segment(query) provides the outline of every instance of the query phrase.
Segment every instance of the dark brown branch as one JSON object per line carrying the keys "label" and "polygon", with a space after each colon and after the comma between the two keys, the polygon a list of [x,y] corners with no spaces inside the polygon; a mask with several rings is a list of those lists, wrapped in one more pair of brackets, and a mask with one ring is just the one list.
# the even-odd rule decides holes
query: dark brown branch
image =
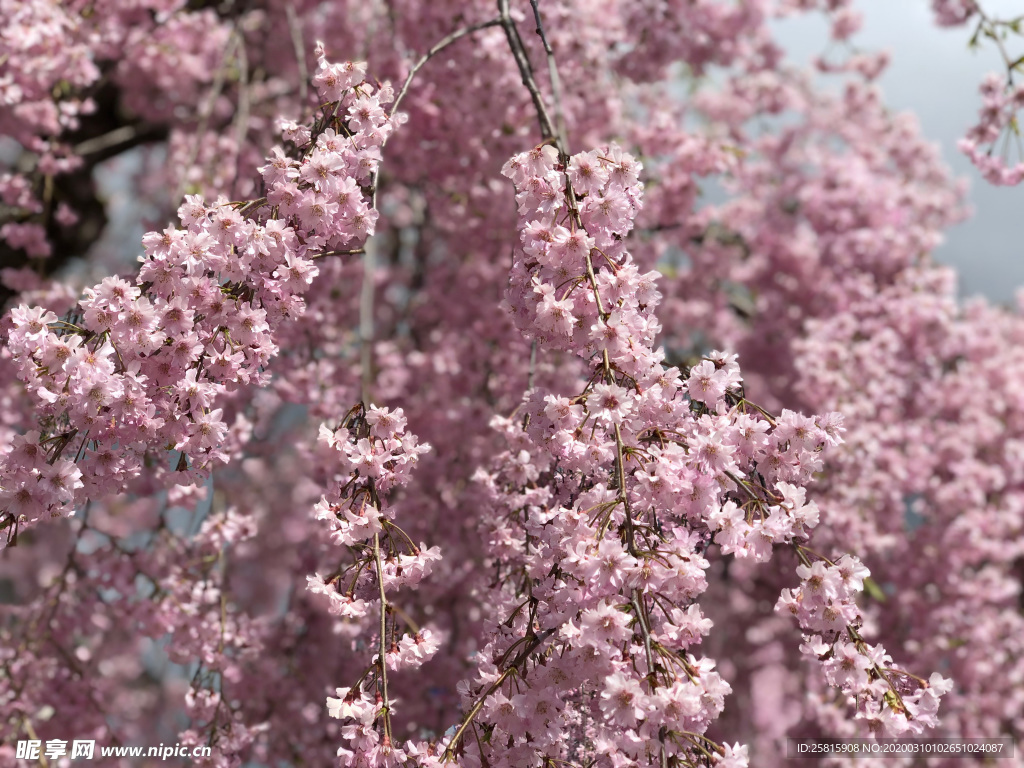
{"label": "dark brown branch", "polygon": [[498,5],[501,24],[505,32],[508,43],[520,73],[522,82],[529,92],[538,116],[542,140],[554,140],[556,136],[556,130],[545,105],[534,76],[534,72],[521,37],[515,24],[511,17],[508,0],[498,0]]}
{"label": "dark brown branch", "polygon": [[553,50],[547,38],[543,25],[538,0],[530,0],[536,24],[536,33],[540,38],[547,58],[552,97],[554,103],[558,147],[563,156],[567,158],[570,154],[568,139],[568,133],[565,120],[561,94],[561,83]]}
{"label": "dark brown branch", "polygon": [[507,678],[537,650],[550,636],[556,632],[558,628],[550,628],[532,636],[528,644],[508,665],[499,677],[477,699],[462,720],[457,730],[442,755],[442,761],[447,762],[452,758],[460,740],[466,729],[473,721],[489,697],[500,688]]}

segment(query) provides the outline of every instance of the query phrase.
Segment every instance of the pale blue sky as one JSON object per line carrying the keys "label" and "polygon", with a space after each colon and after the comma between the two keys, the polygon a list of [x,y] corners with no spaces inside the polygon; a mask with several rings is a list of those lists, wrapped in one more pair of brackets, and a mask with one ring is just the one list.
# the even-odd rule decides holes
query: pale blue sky
{"label": "pale blue sky", "polygon": [[[889,70],[880,80],[886,103],[895,109],[911,111],[918,115],[924,134],[941,145],[943,156],[956,175],[970,180],[969,198],[975,213],[969,221],[949,231],[945,244],[935,253],[937,259],[959,269],[962,295],[984,294],[997,302],[1012,301],[1016,288],[1024,286],[1024,185],[1012,188],[996,188],[986,183],[956,148],[956,142],[975,121],[979,105],[978,84],[988,71],[1002,71],[1002,61],[991,42],[972,52],[967,46],[972,28],[939,29],[932,21],[929,0],[858,0],[857,6],[864,11],[865,25],[854,41],[860,48],[889,50],[892,59]],[[797,61],[807,61],[822,51],[829,32],[820,17],[805,16],[779,24],[779,37]],[[1022,0],[982,0],[988,13],[1005,16],[1024,12]],[[1018,54],[1024,53],[1024,45],[1018,45]]]}

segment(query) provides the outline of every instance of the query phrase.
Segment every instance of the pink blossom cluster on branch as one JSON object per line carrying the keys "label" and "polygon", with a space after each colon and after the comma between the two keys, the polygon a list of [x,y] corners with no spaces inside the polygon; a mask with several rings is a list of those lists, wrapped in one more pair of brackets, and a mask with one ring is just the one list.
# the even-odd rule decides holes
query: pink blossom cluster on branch
{"label": "pink blossom cluster on branch", "polygon": [[[988,74],[978,88],[982,102],[978,121],[959,142],[959,148],[981,172],[986,181],[996,185],[1013,186],[1024,180],[1024,148],[1021,144],[1020,110],[1024,103],[1024,90],[1014,77],[1022,75],[1024,59],[1019,51],[1012,51],[1011,41],[1024,34],[1024,16],[1002,18],[989,14],[980,0],[933,0],[932,6],[937,25],[946,27],[975,25],[970,42],[971,47],[985,44],[994,46],[1001,57],[1005,72]],[[1010,159],[1015,153],[1017,157],[1016,163]]]}
{"label": "pink blossom cluster on branch", "polygon": [[[440,742],[393,743],[386,657],[388,627],[386,561],[407,572],[405,584],[418,582],[427,552],[388,533],[389,557],[382,560],[381,533],[395,525],[382,516],[376,485],[394,483],[388,464],[404,468],[406,448],[395,458],[397,418],[372,408],[362,432],[321,433],[346,456],[352,475],[337,494],[344,503],[316,513],[331,524],[334,538],[363,554],[330,581],[357,570],[344,595],[316,576],[309,585],[331,599],[333,613],[365,617],[367,602],[353,597],[363,573],[380,591],[379,651],[358,682],[327,701],[329,710],[346,723],[343,762],[356,765],[416,764],[517,765],[590,759],[617,765],[713,760],[714,765],[747,766],[746,747],[719,745],[705,735],[730,690],[709,659],[699,659],[690,652],[712,628],[697,600],[707,587],[705,550],[716,539],[724,552],[767,560],[774,545],[803,540],[819,515],[800,488],[820,466],[819,450],[840,443],[837,414],[814,421],[788,412],[777,422],[746,402],[734,358],[715,355],[692,369],[685,383],[652,346],[657,327],[653,312],[660,298],[652,275],[639,275],[623,243],[640,205],[639,165],[615,147],[577,155],[561,166],[557,148],[543,144],[508,161],[503,172],[516,183],[522,233],[508,298],[520,326],[541,345],[574,353],[589,362],[590,375],[581,393],[570,398],[532,389],[517,417],[494,420],[509,445],[492,470],[476,474],[491,512],[483,517],[490,566],[499,574],[487,600],[491,618],[476,678],[461,685],[464,716]],[[834,614],[831,601],[817,608],[859,639],[852,653],[876,683],[870,689],[834,679],[839,688],[862,695],[861,709],[895,735],[934,724],[932,707],[945,681],[937,676],[903,700],[875,661],[890,663],[855,634],[856,613]],[[815,605],[801,600],[803,624],[812,627]],[[430,642],[419,635],[410,647]]]}
{"label": "pink blossom cluster on branch", "polygon": [[845,555],[835,562],[819,560],[811,562],[804,556],[805,563],[796,568],[802,584],[795,590],[784,590],[775,609],[792,612],[806,633],[800,652],[822,662],[827,683],[840,689],[855,702],[857,717],[865,721],[869,735],[887,738],[926,733],[940,724],[937,715],[941,696],[952,688],[952,682],[934,671],[927,682],[895,666],[883,647],[867,644],[856,630],[865,623],[855,601],[870,573],[856,558]]}
{"label": "pink blossom cluster on branch", "polygon": [[[23,87],[42,72],[32,108],[75,118],[44,125],[17,119],[18,104],[0,105],[0,120],[18,135],[3,150],[3,285],[15,298],[0,325],[0,486],[41,502],[0,557],[0,765],[13,764],[17,739],[95,738],[103,745],[177,740],[214,749],[206,764],[573,765],[781,764],[785,736],[825,738],[878,731],[973,737],[1024,733],[1021,492],[1020,317],[1015,311],[957,302],[952,278],[926,256],[962,212],[962,195],[910,116],[890,114],[874,85],[885,57],[849,47],[858,26],[856,3],[812,0],[596,4],[585,0],[461,0],[75,3],[36,0],[1,7],[20,18],[0,69]],[[147,236],[141,275],[104,245],[89,253],[83,273],[54,271],[87,248],[104,206],[86,180],[111,155],[141,164],[121,181],[162,216],[182,206],[179,226]],[[788,64],[769,23],[775,15],[824,11],[839,42],[816,66],[841,87],[824,89]],[[60,82],[60,47],[98,69]],[[370,63],[329,65],[309,43],[321,38],[340,56]],[[136,396],[153,408],[139,420],[121,418]],[[571,133],[588,151],[570,154],[562,137]]]}
{"label": "pink blossom cluster on branch", "polygon": [[[135,3],[110,3],[97,8],[88,3],[58,3],[47,0],[5,0],[0,6],[4,27],[0,51],[0,134],[18,143],[25,155],[0,173],[0,200],[10,208],[0,229],[0,266],[12,272],[3,281],[13,280],[19,251],[31,259],[55,259],[61,263],[73,254],[54,251],[54,239],[60,249],[82,247],[95,238],[87,218],[97,212],[88,205],[88,191],[94,188],[90,170],[104,158],[166,134],[165,120],[199,101],[217,69],[219,52],[232,33],[211,8],[192,8],[179,0],[145,0]],[[118,109],[110,103],[115,94],[122,97],[130,120],[118,125]]]}
{"label": "pink blossom cluster on branch", "polygon": [[347,744],[339,749],[340,757],[370,764],[385,764],[396,758],[392,736],[393,705],[388,690],[388,671],[418,668],[437,651],[440,640],[436,631],[411,625],[406,615],[404,623],[413,633],[399,632],[399,615],[387,594],[416,584],[431,573],[432,563],[440,558],[439,548],[415,544],[394,521],[394,512],[388,508],[387,495],[392,488],[406,484],[419,455],[430,450],[430,445],[419,445],[415,436],[406,433],[402,410],[355,407],[335,430],[322,426],[320,439],[341,454],[339,485],[321,499],[316,508],[316,519],[326,524],[332,543],[348,550],[342,564],[328,577],[308,576],[308,590],[327,599],[330,612],[360,623],[365,643],[377,652],[361,678],[350,686],[337,689],[338,698],[327,698],[328,714],[347,722],[343,734]]}
{"label": "pink blossom cluster on branch", "polygon": [[[1004,156],[993,153],[1002,138],[1009,143],[1015,135],[1019,141],[1018,115],[1024,103],[1024,84],[1014,84],[1003,76],[993,72],[985,78],[979,89],[984,104],[979,112],[979,123],[973,126],[959,143],[959,147],[990,183],[1012,187],[1024,179],[1024,158],[1015,165],[1008,165]],[[1004,154],[1008,147],[1004,142]]]}
{"label": "pink blossom cluster on branch", "polygon": [[[276,149],[262,170],[267,196],[243,204],[220,200],[209,207],[197,196],[188,196],[178,212],[181,226],[145,235],[146,252],[135,286],[115,276],[88,290],[76,308],[60,320],[52,311],[21,306],[14,309],[8,343],[20,378],[35,398],[42,430],[20,439],[17,451],[4,457],[3,524],[11,538],[43,518],[67,513],[80,503],[121,491],[148,463],[154,476],[169,485],[201,483],[214,463],[228,460],[221,446],[229,427],[215,403],[220,392],[243,385],[267,383],[265,367],[278,350],[273,333],[281,324],[305,311],[301,296],[319,272],[311,258],[361,242],[372,233],[377,215],[361,185],[371,185],[383,145],[394,126],[381,107],[392,95],[363,81],[364,66],[334,66],[322,59],[317,81],[325,101],[321,124],[291,136],[297,158]],[[169,448],[177,452],[173,468],[163,453]]]}

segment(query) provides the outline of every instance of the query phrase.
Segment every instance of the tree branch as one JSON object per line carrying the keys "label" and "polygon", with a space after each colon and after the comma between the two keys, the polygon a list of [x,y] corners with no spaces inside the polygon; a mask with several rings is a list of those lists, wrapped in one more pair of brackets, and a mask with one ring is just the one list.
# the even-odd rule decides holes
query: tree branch
{"label": "tree branch", "polygon": [[532,66],[517,28],[511,17],[508,0],[498,0],[498,5],[501,23],[521,76],[522,83],[529,91],[538,116],[542,139],[547,140],[556,138],[556,131],[536,82]]}
{"label": "tree branch", "polygon": [[502,25],[502,19],[493,19],[491,20],[462,28],[450,34],[429,49],[413,66],[407,76],[392,106],[392,115],[396,112],[400,103],[406,95],[412,81],[421,68],[434,56],[461,38],[486,28]]}
{"label": "tree branch", "polygon": [[561,96],[561,84],[554,53],[545,33],[540,13],[538,0],[530,0],[536,24],[536,33],[540,37],[547,58],[552,97],[554,104],[557,133],[558,148],[566,158],[570,155],[567,130]]}

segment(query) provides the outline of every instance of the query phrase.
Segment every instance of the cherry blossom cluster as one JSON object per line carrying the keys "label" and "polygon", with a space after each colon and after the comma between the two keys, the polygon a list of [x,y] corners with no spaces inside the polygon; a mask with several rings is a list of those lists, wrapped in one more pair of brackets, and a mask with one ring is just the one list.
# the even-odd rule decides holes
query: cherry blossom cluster
{"label": "cherry blossom cluster", "polygon": [[959,141],[959,147],[990,183],[1009,186],[1019,184],[1024,177],[1024,157],[1014,165],[1008,165],[1005,154],[1008,146],[1003,145],[1003,155],[996,152],[1001,139],[1005,138],[1008,143],[1019,131],[1017,125],[1018,115],[1024,103],[1024,85],[1007,83],[1005,77],[991,72],[982,83],[979,89],[983,104],[979,112],[979,122],[970,128],[964,138]]}
{"label": "cherry blossom cluster", "polygon": [[[958,307],[951,273],[931,265],[908,269],[829,317],[809,322],[810,336],[799,344],[800,392],[817,403],[831,403],[850,413],[882,413],[896,429],[858,419],[846,437],[852,453],[833,464],[827,461],[825,476],[848,476],[849,482],[824,481],[818,496],[832,523],[825,531],[829,545],[845,541],[868,564],[881,588],[871,589],[859,600],[860,614],[884,647],[911,668],[937,669],[956,684],[944,697],[940,733],[999,732],[1022,704],[1016,686],[1024,663],[1019,643],[1011,639],[1024,624],[1016,605],[1020,594],[1019,560],[1022,549],[1021,489],[1015,458],[1021,433],[1021,416],[1011,407],[999,429],[986,417],[990,404],[964,408],[959,394],[982,385],[998,403],[1020,380],[1006,372],[1017,370],[1015,347],[1022,331],[1020,315],[977,304],[967,309]],[[834,722],[836,705],[815,693],[813,709],[824,722]],[[972,642],[1000,648],[999,663],[964,650]],[[863,518],[852,513],[873,497],[872,514]],[[919,616],[912,628],[900,626],[901,616]],[[880,377],[892,384],[881,388],[870,386]]]}
{"label": "cherry blossom cluster", "polygon": [[[1011,40],[1024,34],[1020,18],[1002,18],[989,14],[980,0],[933,0],[932,7],[937,25],[948,27],[975,24],[970,43],[971,47],[984,43],[993,43],[1001,58],[1006,71],[987,75],[979,86],[982,104],[977,122],[958,143],[960,149],[980,171],[985,179],[995,185],[1014,186],[1024,180],[1024,151],[1019,144],[1020,130],[1018,119],[1024,100],[1024,90],[1014,77],[1020,75],[1022,62],[1018,52],[1012,52]],[[1018,156],[1015,163],[1011,159],[1014,152]]]}
{"label": "cherry blossom cluster", "polygon": [[388,493],[407,484],[412,469],[430,446],[418,443],[416,436],[405,431],[406,420],[402,410],[355,406],[336,429],[320,426],[320,440],[339,454],[335,484],[315,507],[315,518],[336,549],[346,549],[341,561],[327,578],[318,574],[308,577],[308,590],[322,598],[331,614],[338,616],[360,627],[359,644],[377,650],[362,677],[327,700],[328,714],[345,722],[342,733],[346,743],[337,753],[345,761],[356,759],[370,765],[385,764],[393,758],[392,725],[394,706],[388,690],[388,672],[419,667],[436,652],[442,639],[434,629],[411,625],[411,619],[393,603],[394,594],[404,587],[413,587],[430,574],[433,564],[440,559],[440,548],[417,545],[395,521],[395,509],[388,502]]}
{"label": "cherry blossom cluster", "polygon": [[958,26],[964,24],[977,14],[979,9],[975,0],[932,0],[932,9],[935,16],[936,23],[941,26]]}
{"label": "cherry blossom cluster", "polygon": [[[114,148],[131,148],[164,132],[155,122],[179,107],[194,103],[217,70],[222,51],[231,37],[231,28],[210,9],[195,9],[174,0],[143,0],[137,3],[101,5],[56,3],[45,0],[5,0],[0,5],[4,26],[0,64],[0,133],[32,156],[32,162],[0,160],[0,198],[10,209],[9,222],[0,227],[0,243],[32,260],[54,256],[61,263],[73,254],[54,251],[54,241],[66,248],[93,237],[82,230],[88,225],[80,181]],[[126,116],[130,115],[130,131],[110,121],[115,110],[108,101],[113,93],[123,97]],[[29,268],[28,264],[4,275],[5,286]]]}
{"label": "cherry blossom cluster", "polygon": [[[963,193],[911,116],[890,111],[876,84],[885,56],[851,47],[859,21],[856,0],[621,0],[502,0],[221,2],[0,0],[0,299],[34,308],[16,331],[69,345],[68,391],[50,381],[58,368],[28,341],[8,344],[15,315],[0,317],[0,453],[44,507],[81,512],[34,527],[0,556],[0,766],[14,765],[18,739],[95,738],[98,744],[211,743],[210,766],[317,764],[434,766],[783,765],[785,737],[855,737],[884,722],[928,727],[940,692],[942,721],[929,736],[1024,734],[1024,618],[1020,611],[1024,504],[1021,312],[957,299],[954,279],[927,256],[963,213]],[[211,342],[205,300],[124,271],[133,252],[116,220],[127,190],[133,219],[169,220],[187,193],[185,221],[167,248],[189,281],[210,278],[227,315],[253,313],[253,344],[237,342],[249,320],[225,318]],[[86,395],[86,373],[134,395],[134,375],[163,425],[123,450],[141,466],[106,481],[92,453],[123,448],[71,432],[71,420],[108,440],[140,423],[117,424],[124,405]],[[794,69],[774,36],[773,15],[822,11],[832,28],[814,78]],[[830,564],[851,564],[836,553],[854,552],[875,577],[841,597],[845,635],[814,597],[815,571]],[[308,43],[319,38],[396,84],[409,125],[383,143],[355,123],[385,121],[390,88],[365,83],[362,65],[327,65]],[[401,409],[408,430],[374,436],[370,407],[315,440],[359,399]],[[170,380],[153,363],[177,356],[165,340],[193,332],[204,348]],[[195,420],[220,410],[217,447],[175,449]],[[284,224],[296,239],[263,255],[245,232]],[[331,168],[329,140],[370,149],[350,170]],[[274,292],[289,252],[320,273]],[[934,2],[943,19],[981,20],[982,2]],[[804,627],[776,603],[783,589],[813,608]],[[316,204],[352,238],[321,243]],[[520,221],[500,169],[509,157],[547,140],[507,166],[518,179]],[[242,221],[226,249],[217,217],[233,211]],[[434,447],[405,463],[409,431]],[[563,128],[591,152],[564,154]],[[181,255],[208,234],[210,256]],[[312,127],[281,119],[320,109]],[[53,422],[71,396],[78,398],[66,425]],[[948,679],[918,680],[905,671],[937,670]],[[341,222],[353,191],[363,207]],[[93,184],[113,172],[115,191]],[[362,506],[372,480],[379,502]]]}
{"label": "cherry blossom cluster", "polygon": [[[191,667],[191,675],[184,699],[191,726],[179,735],[178,741],[189,746],[210,745],[225,754],[237,754],[248,748],[267,731],[265,724],[251,726],[240,719],[237,685],[244,677],[243,670],[266,652],[259,621],[235,608],[226,557],[234,549],[244,549],[256,534],[256,520],[232,507],[222,512],[212,511],[191,540],[171,539],[168,546],[178,556],[160,569],[160,578],[145,575],[152,584],[152,592],[140,594],[127,583],[119,584],[119,592],[126,601],[142,599],[140,630],[149,636],[168,643],[170,661]],[[122,579],[129,580],[136,575],[131,569],[121,568]]]}
{"label": "cherry blossom cluster", "polygon": [[[823,553],[854,551],[873,572],[876,584],[858,598],[864,633],[901,661],[902,670],[937,670],[954,684],[943,696],[940,735],[1019,733],[1024,647],[1012,637],[1021,625],[1019,555],[1022,543],[1019,473],[1012,467],[1022,421],[1009,393],[1020,386],[1019,367],[1020,312],[958,301],[954,275],[923,255],[934,248],[945,228],[962,217],[962,188],[949,177],[935,151],[922,143],[912,116],[887,113],[878,90],[853,82],[833,101],[787,80],[784,88],[765,92],[757,111],[805,110],[805,123],[779,136],[765,137],[734,169],[737,199],[699,211],[671,242],[693,262],[679,271],[680,281],[664,281],[667,346],[685,350],[703,335],[728,342],[743,361],[747,390],[764,405],[816,412],[839,409],[846,417],[845,445],[828,455],[812,492],[822,512],[814,547]],[[850,703],[827,682],[822,664],[797,654],[783,616],[765,610],[792,581],[781,569],[755,571],[749,561],[737,561],[710,586],[709,614],[717,621],[742,615],[746,636],[710,646],[730,672],[734,693],[719,725],[730,734],[748,733],[751,752],[770,764],[782,764],[786,734],[856,736],[864,721],[847,721]],[[731,100],[710,101],[718,130],[744,136],[747,118],[735,109],[742,82]],[[673,202],[678,186],[666,190],[665,181],[680,178],[674,167],[651,163],[651,197],[664,190]],[[900,694],[912,695],[913,678],[896,676]],[[968,648],[998,648],[999,663]],[[985,402],[964,401],[964,392],[988,392]],[[663,254],[674,255],[657,232],[651,238]],[[741,598],[735,584],[756,584]],[[662,207],[653,222],[673,221]]]}
{"label": "cherry blossom cluster", "polygon": [[[804,486],[821,466],[821,448],[840,444],[841,423],[836,413],[815,419],[788,412],[775,421],[744,399],[736,357],[714,353],[684,374],[661,363],[665,352],[653,349],[658,298],[654,274],[639,274],[623,244],[640,204],[639,165],[613,146],[564,159],[553,145],[542,145],[509,161],[503,171],[516,185],[522,232],[507,296],[518,325],[548,352],[572,351],[586,363],[584,390],[570,398],[533,388],[516,415],[493,421],[509,446],[492,470],[476,474],[491,512],[483,522],[497,582],[478,676],[462,687],[464,717],[434,753],[497,766],[576,759],[585,743],[610,763],[713,760],[716,765],[746,766],[746,748],[717,745],[704,734],[723,709],[729,689],[710,659],[693,656],[693,649],[712,628],[698,601],[707,587],[708,545],[718,543],[720,551],[767,561],[774,544],[804,540],[819,518],[815,505],[805,503]],[[484,740],[467,738],[469,730],[486,734]]]}
{"label": "cherry blossom cluster", "polygon": [[[3,134],[30,145],[38,141],[37,148],[47,144],[37,133],[43,136],[59,134],[63,127],[76,127],[79,115],[91,113],[96,107],[92,99],[80,97],[78,90],[95,82],[101,74],[94,60],[83,20],[72,11],[56,3],[4,1],[0,9],[6,24],[4,37],[5,65],[0,81],[0,102],[4,107],[2,121]],[[59,167],[61,158],[59,153],[48,158],[52,171]],[[54,99],[54,90],[64,91],[64,98]]]}
{"label": "cherry blossom cluster", "polygon": [[847,695],[856,709],[856,718],[864,720],[868,735],[889,738],[925,733],[939,725],[937,715],[941,696],[952,689],[952,681],[935,672],[925,681],[897,667],[883,646],[866,643],[858,632],[864,620],[855,601],[870,573],[856,557],[845,555],[835,561],[816,560],[811,562],[800,549],[804,562],[796,570],[802,582],[796,590],[784,589],[775,610],[793,613],[805,633],[801,652],[821,663],[827,682]]}
{"label": "cherry blossom cluster", "polygon": [[217,396],[242,386],[267,383],[266,365],[277,353],[276,330],[305,311],[302,297],[319,271],[312,259],[357,244],[373,233],[376,216],[368,194],[380,157],[380,149],[395,125],[381,108],[392,98],[391,90],[363,82],[364,64],[331,65],[321,56],[316,82],[324,102],[323,116],[312,129],[293,128],[287,135],[296,157],[277,147],[262,170],[267,196],[244,203],[217,202],[208,206],[200,196],[188,196],[177,212],[182,226],[148,234],[142,239],[147,251],[134,284],[114,276],[87,290],[76,308],[62,318],[45,309],[23,305],[14,309],[8,342],[20,377],[36,401],[40,428],[20,440],[18,453],[0,458],[4,525],[12,534],[44,517],[65,514],[83,501],[119,491],[146,466],[167,485],[200,484],[214,464],[228,459],[223,447],[229,427]]}

